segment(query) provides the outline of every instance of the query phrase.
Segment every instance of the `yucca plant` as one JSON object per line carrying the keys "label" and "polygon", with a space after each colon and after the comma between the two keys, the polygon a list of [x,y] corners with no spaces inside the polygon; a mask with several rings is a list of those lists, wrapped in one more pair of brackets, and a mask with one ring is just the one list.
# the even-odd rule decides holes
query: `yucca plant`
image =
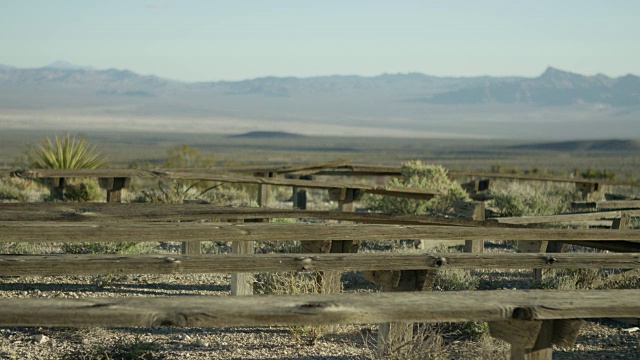
{"label": "yucca plant", "polygon": [[30,146],[28,152],[29,159],[32,167],[36,168],[59,169],[93,169],[101,167],[105,164],[105,156],[97,151],[95,146],[90,146],[86,138],[77,140],[75,135],[66,134],[60,138],[55,133],[53,143],[47,135],[45,141],[35,146]]}

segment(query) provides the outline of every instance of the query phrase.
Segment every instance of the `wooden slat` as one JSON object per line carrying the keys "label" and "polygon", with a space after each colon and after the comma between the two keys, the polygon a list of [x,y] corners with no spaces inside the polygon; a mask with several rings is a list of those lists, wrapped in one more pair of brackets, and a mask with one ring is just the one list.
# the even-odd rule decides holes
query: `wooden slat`
{"label": "wooden slat", "polygon": [[303,271],[414,270],[447,269],[519,269],[540,268],[553,269],[576,268],[611,268],[640,269],[640,253],[568,253],[546,254],[518,253],[489,253],[479,254],[457,253],[409,254],[398,253],[346,254],[330,253],[330,254],[257,254],[191,255],[84,255],[65,254],[45,255],[0,255],[0,276],[29,276],[33,275],[46,276],[70,275],[123,274],[164,274]]}
{"label": "wooden slat", "polygon": [[[584,183],[586,184],[597,183],[605,185],[640,186],[640,182],[634,181],[619,181],[600,179],[567,178],[546,176],[541,176],[518,174],[505,174],[488,172],[470,171],[448,170],[448,174],[454,176],[484,177],[485,178],[499,178],[519,180],[544,181],[554,182],[577,183]],[[356,164],[340,167],[335,170],[327,170],[318,172],[317,175],[354,176],[401,176],[401,168],[396,166],[357,165]]]}
{"label": "wooden slat", "polygon": [[600,210],[615,210],[636,209],[640,209],[640,200],[615,200],[613,201],[603,201],[591,202],[587,201],[581,202],[572,202],[571,207],[575,209],[580,209],[582,208]]}
{"label": "wooden slat", "polygon": [[614,317],[635,317],[640,315],[640,290],[574,291],[520,291],[503,290],[491,291],[389,293],[321,295],[232,297],[202,296],[180,296],[165,298],[101,298],[79,299],[0,299],[0,326],[88,327],[93,326],[117,327],[124,326],[154,327],[158,326],[209,327],[328,324],[351,324],[397,322],[444,322],[509,320],[513,318],[524,320],[539,320]]}
{"label": "wooden slat", "polygon": [[212,173],[198,170],[175,172],[162,171],[119,169],[69,170],[47,169],[17,171],[16,176],[24,178],[54,178],[85,177],[145,177],[184,180],[194,180],[213,181],[229,183],[259,184],[281,186],[295,186],[303,188],[331,189],[336,188],[348,188],[359,189],[367,193],[423,199],[429,199],[441,193],[437,190],[375,186],[363,184],[353,184],[337,182],[325,182],[278,178],[238,176],[233,175]]}
{"label": "wooden slat", "polygon": [[[551,223],[586,222],[596,220],[617,218],[621,216],[621,211],[604,211],[600,212],[579,213],[571,214],[562,214],[558,215],[536,216],[511,217],[497,218],[493,218],[490,220],[508,224],[528,224]],[[631,210],[626,212],[634,216],[640,216],[640,210]]]}
{"label": "wooden slat", "polygon": [[319,240],[389,240],[412,239],[441,240],[525,240],[530,241],[541,240],[562,241],[580,239],[580,241],[640,241],[640,231],[635,230],[581,229],[491,228],[444,226],[350,224],[284,223],[248,223],[242,224],[179,222],[157,222],[135,223],[113,222],[80,222],[76,223],[4,221],[0,224],[0,242],[130,242],[185,241],[279,241],[296,240],[300,241]]}
{"label": "wooden slat", "polygon": [[113,220],[126,221],[152,220],[156,221],[201,220],[224,218],[247,219],[298,218],[305,219],[312,218],[384,224],[415,225],[440,225],[463,226],[501,227],[514,227],[507,224],[501,224],[489,222],[476,222],[469,220],[447,218],[423,215],[400,215],[373,213],[360,213],[333,211],[314,211],[291,209],[264,209],[243,207],[216,207],[206,204],[147,204],[65,203],[0,203],[0,221],[87,221],[96,222]]}

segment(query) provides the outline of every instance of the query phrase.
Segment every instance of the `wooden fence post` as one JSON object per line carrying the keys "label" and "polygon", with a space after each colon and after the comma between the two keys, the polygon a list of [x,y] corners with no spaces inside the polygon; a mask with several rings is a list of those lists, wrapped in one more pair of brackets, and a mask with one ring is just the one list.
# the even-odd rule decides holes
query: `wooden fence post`
{"label": "wooden fence post", "polygon": [[[267,184],[258,184],[258,197],[257,199],[258,207],[266,208],[267,207],[270,194],[270,190],[271,186]],[[264,173],[257,173],[254,175],[264,177],[273,178],[277,177],[277,173],[269,172]]]}
{"label": "wooden fence post", "polygon": [[64,192],[65,182],[66,184],[65,178],[47,178],[46,182],[50,188],[50,194],[51,198],[58,200],[63,200],[64,198]]}
{"label": "wooden fence post", "polygon": [[489,322],[489,330],[492,337],[502,340],[511,344],[511,360],[552,360],[552,344],[565,348],[573,346],[576,341],[582,321],[573,319],[567,320],[548,320],[540,321],[518,320]]}
{"label": "wooden fence post", "polygon": [[131,178],[125,177],[118,177],[116,178],[99,178],[99,185],[101,189],[105,189],[107,194],[106,201],[109,203],[122,203],[122,190],[128,188],[131,182]]}
{"label": "wooden fence post", "polygon": [[[365,271],[365,278],[379,285],[382,292],[400,292],[423,291],[430,291],[436,278],[437,270],[402,270],[398,271]],[[383,355],[395,353],[407,353],[411,348],[411,344],[413,340],[413,323],[380,323],[379,328],[377,341],[378,352]]]}
{"label": "wooden fence post", "polygon": [[577,189],[577,190],[581,192],[584,200],[590,200],[596,192],[600,191],[602,187],[600,183],[590,183],[576,182],[575,185]]}
{"label": "wooden fence post", "polygon": [[[231,295],[253,295],[253,287],[254,275],[251,273],[231,273]],[[232,254],[254,254],[254,241],[234,241],[232,244]],[[246,222],[263,222],[263,220],[269,221],[266,219],[246,219]],[[243,219],[237,219],[236,222],[243,223]]]}
{"label": "wooden fence post", "polygon": [[[292,196],[293,204],[293,208],[304,210],[308,209],[307,208],[307,190],[303,188],[299,188],[294,186]],[[298,179],[303,180],[313,180],[313,175],[305,175],[301,176],[297,176]]]}
{"label": "wooden fence post", "polygon": [[[518,251],[525,253],[542,253],[546,252],[548,245],[549,241],[518,241]],[[543,272],[541,268],[534,268],[533,271],[533,281],[541,281]]]}
{"label": "wooden fence post", "polygon": [[[455,213],[463,218],[478,221],[485,221],[485,206],[484,202],[470,202],[456,201],[454,204]],[[464,251],[468,253],[482,253],[484,250],[484,240],[465,240],[465,244]]]}

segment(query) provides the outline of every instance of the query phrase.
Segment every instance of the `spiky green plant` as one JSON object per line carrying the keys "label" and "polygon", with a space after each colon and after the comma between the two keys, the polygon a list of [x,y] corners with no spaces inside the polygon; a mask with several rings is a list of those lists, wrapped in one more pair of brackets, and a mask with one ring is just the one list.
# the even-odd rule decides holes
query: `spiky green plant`
{"label": "spiky green plant", "polygon": [[48,136],[43,142],[34,146],[30,146],[27,154],[30,160],[31,166],[35,168],[60,169],[93,169],[101,167],[105,164],[105,156],[97,151],[95,146],[90,146],[86,138],[76,139],[76,135],[66,134],[60,137],[55,133],[53,143]]}

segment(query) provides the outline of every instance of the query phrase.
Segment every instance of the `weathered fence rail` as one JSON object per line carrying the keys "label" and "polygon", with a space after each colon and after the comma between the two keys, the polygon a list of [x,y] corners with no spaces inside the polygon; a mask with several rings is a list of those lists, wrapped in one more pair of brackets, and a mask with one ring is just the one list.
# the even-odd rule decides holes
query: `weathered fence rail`
{"label": "weathered fence rail", "polygon": [[[232,294],[242,294],[247,279],[239,273],[293,271],[337,272],[363,270],[388,293],[290,296],[77,299],[0,299],[0,326],[234,326],[381,323],[379,334],[382,346],[397,345],[411,336],[411,327],[406,323],[427,322],[489,321],[491,334],[512,344],[512,358],[551,359],[552,344],[570,346],[576,339],[581,319],[603,317],[640,317],[639,290],[567,291],[535,291],[419,292],[431,288],[438,269],[522,269],[603,268],[640,269],[640,231],[627,229],[558,229],[524,225],[521,220],[478,221],[435,217],[338,212],[244,208],[234,209],[192,204],[166,205],[136,204],[58,203],[54,204],[0,204],[0,242],[141,242],[180,241],[199,250],[201,241],[232,242],[237,253],[220,255],[118,255],[0,255],[0,276],[40,276],[114,274],[166,274],[232,272],[236,276],[232,282]],[[14,177],[38,178],[99,177],[107,191],[118,192],[130,177],[201,180],[260,185],[259,199],[264,206],[267,185],[326,189],[345,211],[364,192],[429,200],[438,192],[331,182],[276,178],[276,174],[339,174],[340,170],[325,170],[329,168],[346,168],[345,161],[278,168],[236,168],[234,172],[255,172],[262,177],[235,176],[212,169],[178,169],[174,171],[120,170],[63,171],[45,170],[13,172]],[[406,239],[457,241],[514,240],[535,252],[518,254],[474,253],[375,253],[348,254],[357,241]],[[247,247],[249,254],[238,254],[240,247],[255,241],[291,241],[301,241],[322,254],[253,254],[253,248]],[[540,253],[549,242],[577,244],[628,252],[611,254]],[[310,223],[224,222],[271,218],[315,218],[359,222],[355,224]],[[534,219],[529,223],[560,222],[576,218],[576,214]],[[629,211],[597,215],[618,218],[618,223],[629,218]],[[381,174],[389,169],[358,169],[351,166],[350,170]],[[535,177],[543,181],[568,180]],[[597,182],[569,180],[589,185]]]}
{"label": "weathered fence rail", "polygon": [[392,240],[413,239],[436,240],[475,240],[562,241],[640,241],[640,232],[632,229],[619,230],[597,229],[515,228],[493,228],[450,226],[361,224],[283,223],[215,223],[183,222],[141,222],[137,223],[111,222],[0,221],[0,242],[111,242],[204,241],[280,241],[297,240],[301,241],[328,240]]}
{"label": "weathered fence rail", "polygon": [[0,299],[0,326],[51,326],[74,327],[101,326],[142,326],[146,327],[163,326],[208,327],[329,324],[352,324],[397,322],[509,321],[514,320],[533,321],[583,318],[616,317],[632,317],[640,314],[639,290],[573,291],[529,291],[498,290],[488,291],[401,293],[357,293],[333,295],[264,296],[248,297],[187,296],[163,298],[137,298],[41,299]]}
{"label": "weathered fence rail", "polygon": [[528,253],[489,253],[479,254],[457,253],[364,253],[360,254],[252,254],[192,255],[89,255],[56,254],[52,255],[0,255],[0,276],[48,276],[71,275],[126,274],[169,274],[202,273],[267,272],[302,271],[358,271],[452,269],[523,269],[540,268],[549,269],[606,268],[640,269],[640,255],[636,253],[558,253],[550,254]]}

